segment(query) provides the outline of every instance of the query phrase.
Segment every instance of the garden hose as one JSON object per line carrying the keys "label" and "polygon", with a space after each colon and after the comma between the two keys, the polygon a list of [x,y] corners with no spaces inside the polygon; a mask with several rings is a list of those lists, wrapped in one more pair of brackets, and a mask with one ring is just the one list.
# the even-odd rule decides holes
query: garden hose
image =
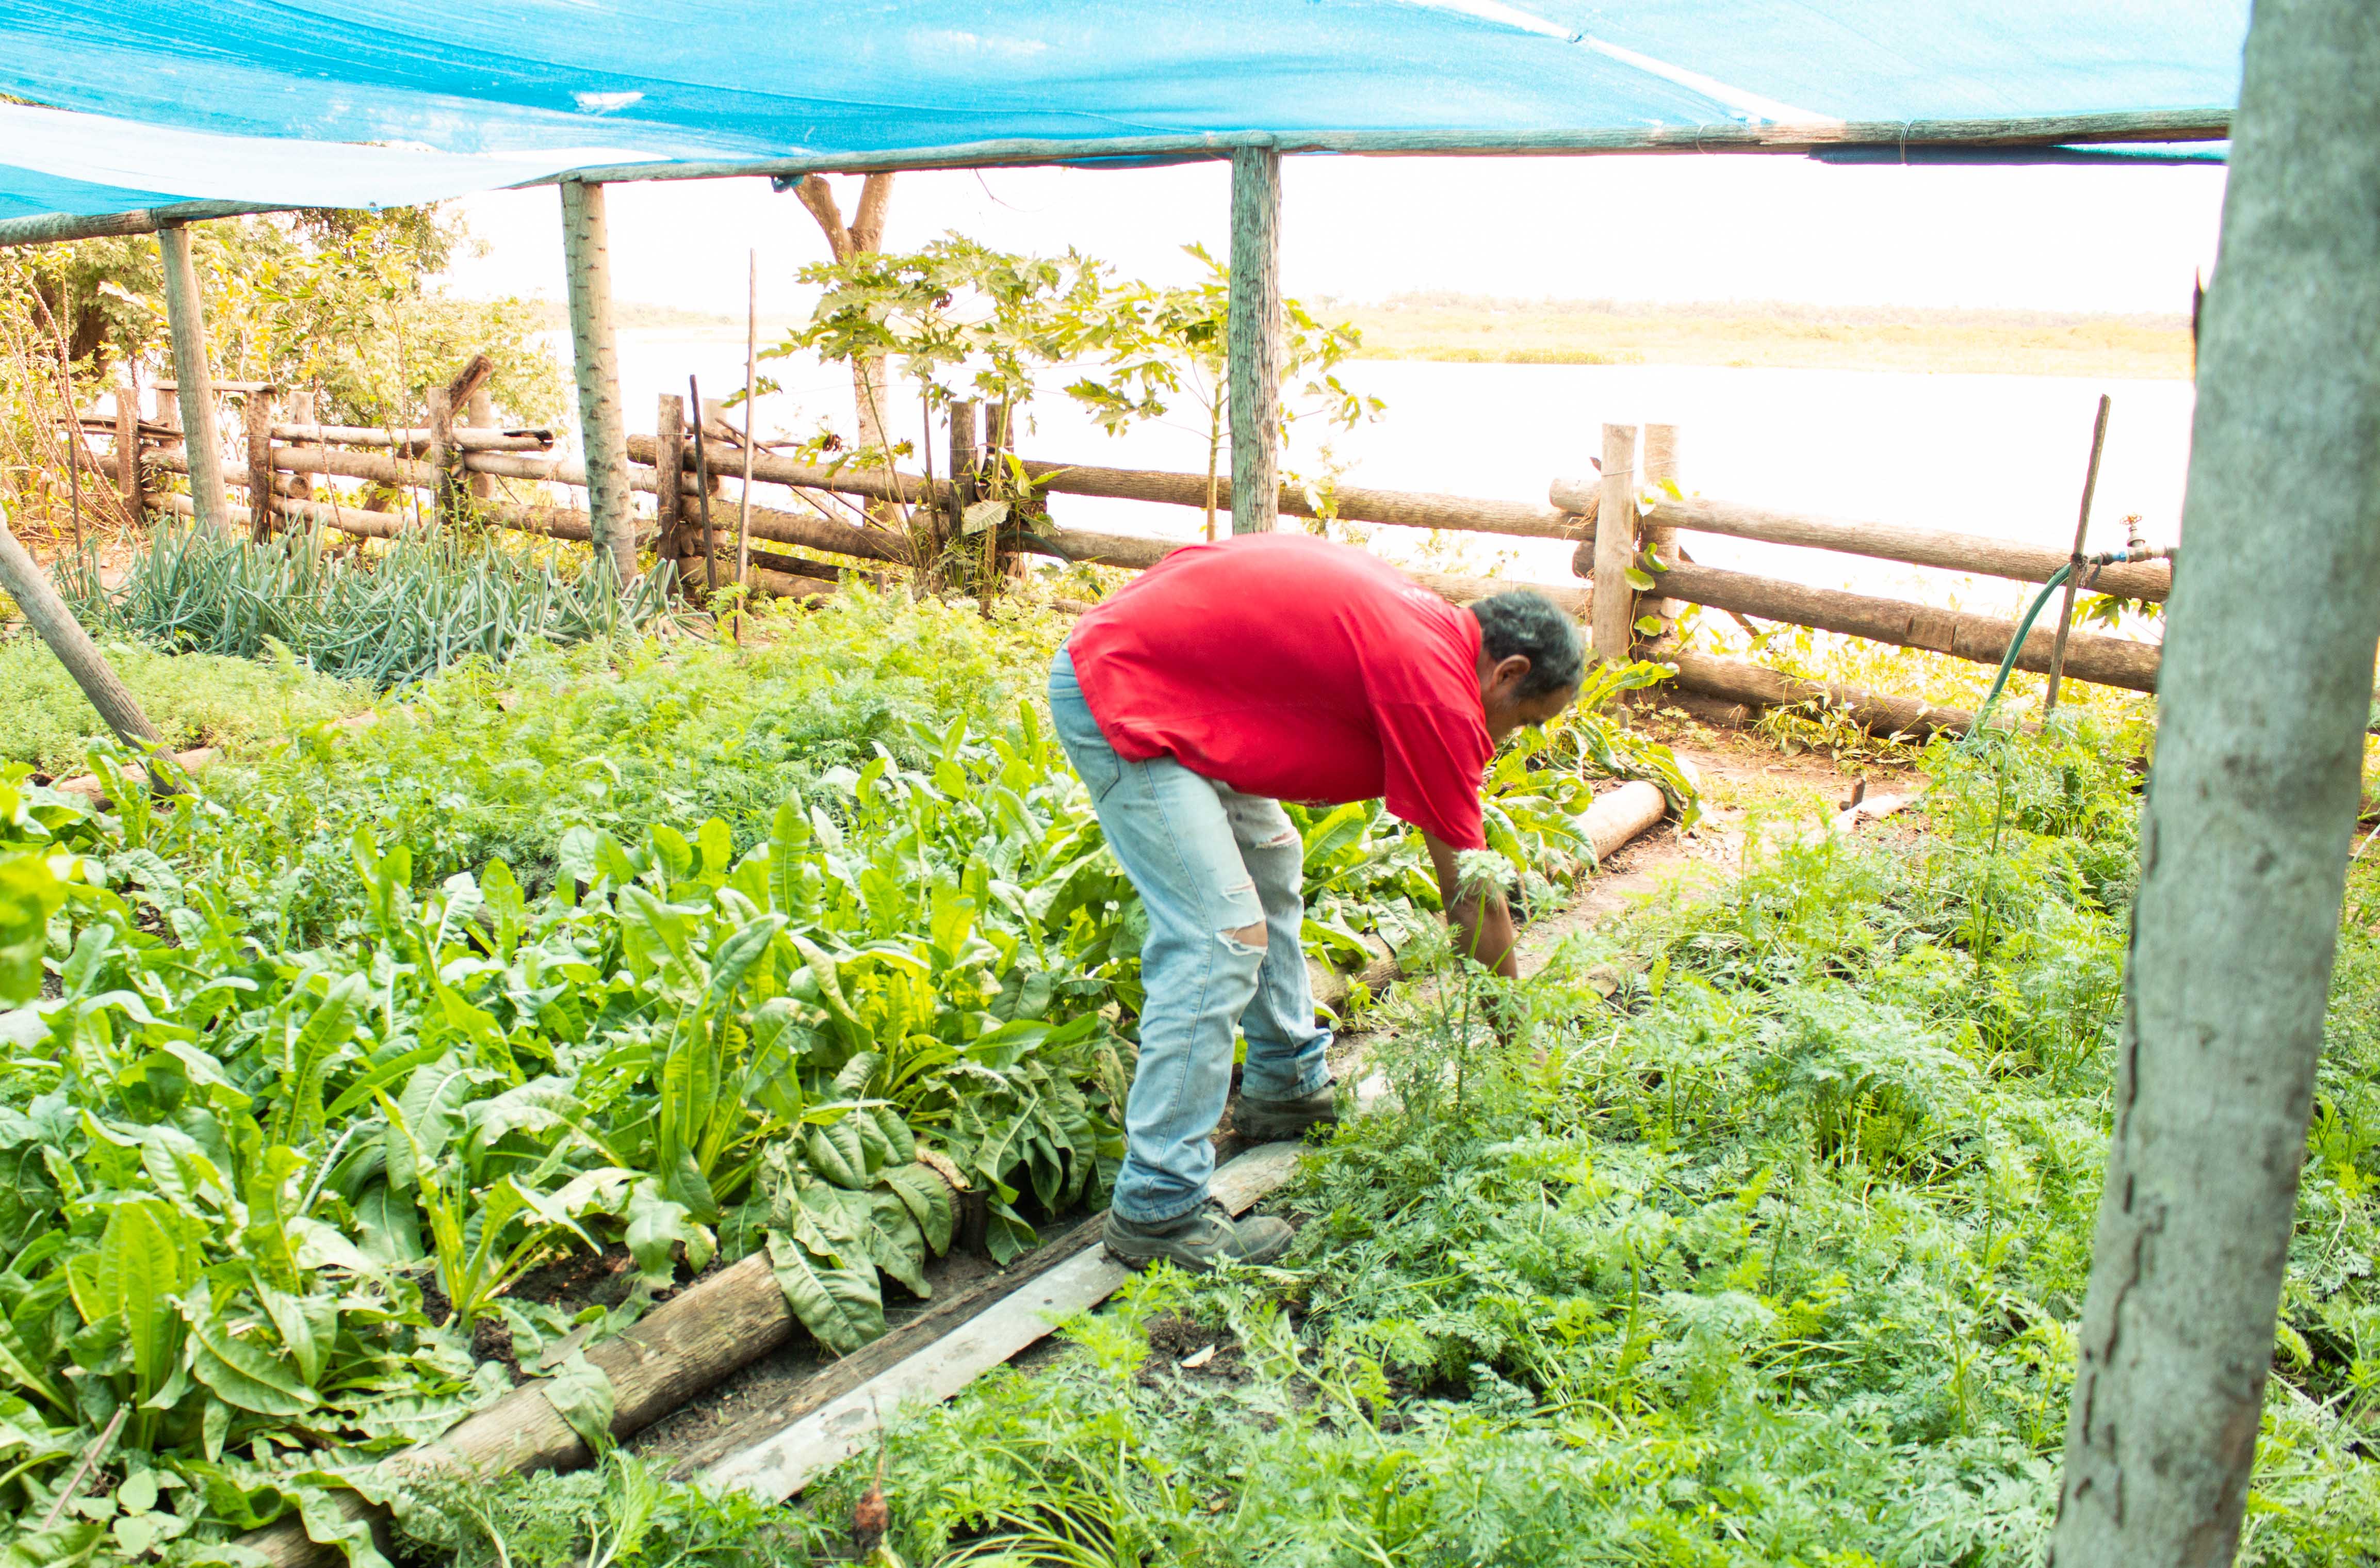
{"label": "garden hose", "polygon": [[2052,596],[2066,581],[2074,570],[2070,561],[2051,576],[2019,623],[1986,697],[1978,709],[1971,733],[1982,730],[1984,719],[2002,693],[2018,656],[2039,615]]}
{"label": "garden hose", "polygon": [[2093,567],[2158,559],[2174,559],[2175,547],[2135,547],[2071,559],[2050,577],[2020,622],[1985,699],[1978,708],[1973,733],[1983,728],[1983,720],[2002,693],[2019,654],[2046,603],[2080,565]]}

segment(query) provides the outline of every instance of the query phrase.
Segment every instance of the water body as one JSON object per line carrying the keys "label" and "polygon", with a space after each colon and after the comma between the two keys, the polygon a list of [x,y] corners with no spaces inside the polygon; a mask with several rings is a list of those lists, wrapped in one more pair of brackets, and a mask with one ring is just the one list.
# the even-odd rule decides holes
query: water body
{"label": "water body", "polygon": [[[1318,473],[1318,442],[1329,439],[1346,483],[1543,503],[1552,478],[1591,473],[1604,421],[1677,424],[1687,491],[1746,504],[2009,538],[2061,549],[2070,546],[2098,395],[2115,403],[2094,514],[2093,549],[2121,545],[2126,515],[2137,513],[2152,543],[2178,538],[2194,392],[2189,382],[1649,365],[1590,366],[1363,361],[1343,368],[1346,383],[1386,401],[1385,416],[1349,432],[1300,427],[1289,465]],[[1815,584],[2004,610],[2024,591],[2003,581],[1711,536],[1686,536],[1696,561]],[[1203,472],[1207,448],[1196,412],[1109,438],[1054,390],[1038,400],[1036,427],[1016,443],[1024,455],[1050,461]],[[690,371],[712,397],[741,389],[744,348],[740,333],[628,332],[620,336],[621,377],[632,430],[652,430],[658,393],[683,393]],[[785,389],[759,400],[762,432],[808,433],[823,418],[850,432],[849,380],[840,368],[788,360],[763,366]],[[1429,565],[1552,582],[1572,581],[1567,544],[1445,535]],[[1179,508],[1060,494],[1050,510],[1061,525],[1185,538],[1197,532],[1198,517]],[[1430,541],[1411,530],[1381,528],[1370,542],[1391,558],[1423,562]],[[887,412],[893,427],[915,435],[921,419],[914,404]]]}

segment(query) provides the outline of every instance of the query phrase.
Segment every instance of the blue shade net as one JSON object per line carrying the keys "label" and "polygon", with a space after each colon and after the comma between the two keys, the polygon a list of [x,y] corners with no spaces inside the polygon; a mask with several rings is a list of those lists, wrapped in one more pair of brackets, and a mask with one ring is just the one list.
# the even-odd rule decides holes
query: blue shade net
{"label": "blue shade net", "polygon": [[0,0],[0,91],[71,115],[0,105],[0,215],[111,213],[187,199],[365,207],[426,201],[611,163],[921,153],[1019,140],[1100,150],[1118,140],[1248,133],[1472,138],[1791,122],[1959,120],[2227,106],[2236,101],[2247,0],[1689,0],[1512,6],[1488,0],[831,0],[803,5],[693,0],[524,0],[505,6],[431,0]]}

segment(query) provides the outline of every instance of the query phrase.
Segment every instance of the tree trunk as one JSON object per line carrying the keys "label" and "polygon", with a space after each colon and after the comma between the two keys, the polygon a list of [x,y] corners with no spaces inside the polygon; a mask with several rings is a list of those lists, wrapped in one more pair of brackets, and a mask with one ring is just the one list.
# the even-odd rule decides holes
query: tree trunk
{"label": "tree trunk", "polygon": [[86,695],[113,733],[127,745],[143,749],[162,744],[161,735],[68,609],[46,576],[19,543],[5,519],[0,519],[0,584]]}
{"label": "tree trunk", "polygon": [[562,182],[561,195],[574,365],[591,517],[598,553],[608,554],[622,584],[636,577],[638,559],[618,380],[609,267],[606,209],[602,186],[572,179]]}
{"label": "tree trunk", "polygon": [[[831,185],[822,175],[807,175],[795,188],[795,193],[823,231],[834,260],[840,263],[880,249],[893,177],[890,172],[866,176],[852,221],[845,225]],[[850,367],[854,391],[858,445],[886,452],[888,468],[891,460],[881,419],[885,405],[884,365],[880,358],[853,358]]]}
{"label": "tree trunk", "polygon": [[1227,376],[1232,457],[1231,483],[1233,533],[1272,532],[1278,512],[1281,374],[1282,356],[1281,299],[1279,274],[1281,185],[1281,153],[1269,147],[1235,149],[1232,155],[1232,249],[1227,321]]}
{"label": "tree trunk", "polygon": [[[2380,13],[2358,0],[2260,0],[2248,40],[2217,273],[2206,307],[2185,518],[2188,553],[2176,571],[2159,703],[2158,746],[2144,816],[2108,1166],[2097,1228],[2051,1560],[2060,1568],[2228,1564],[2238,1544],[2273,1344],[2353,824],[2380,606]],[[2276,561],[2310,586],[2276,614],[2270,579]]]}

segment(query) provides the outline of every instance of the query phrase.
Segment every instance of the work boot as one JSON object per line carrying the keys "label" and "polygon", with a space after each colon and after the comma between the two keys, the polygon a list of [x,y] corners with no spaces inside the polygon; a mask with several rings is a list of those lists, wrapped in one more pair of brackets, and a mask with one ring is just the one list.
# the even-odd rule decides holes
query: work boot
{"label": "work boot", "polygon": [[1135,1272],[1162,1258],[1194,1272],[1211,1271],[1220,1261],[1265,1265],[1285,1254],[1294,1234],[1282,1220],[1255,1216],[1234,1221],[1223,1205],[1210,1198],[1196,1209],[1162,1222],[1136,1222],[1110,1209],[1103,1225],[1103,1241],[1111,1258]]}
{"label": "work boot", "polygon": [[1254,1139],[1275,1140],[1301,1137],[1308,1128],[1317,1125],[1335,1126],[1338,1121],[1334,1081],[1327,1081],[1321,1088],[1308,1095],[1293,1099],[1266,1099],[1243,1092],[1232,1113],[1232,1129],[1241,1136]]}

